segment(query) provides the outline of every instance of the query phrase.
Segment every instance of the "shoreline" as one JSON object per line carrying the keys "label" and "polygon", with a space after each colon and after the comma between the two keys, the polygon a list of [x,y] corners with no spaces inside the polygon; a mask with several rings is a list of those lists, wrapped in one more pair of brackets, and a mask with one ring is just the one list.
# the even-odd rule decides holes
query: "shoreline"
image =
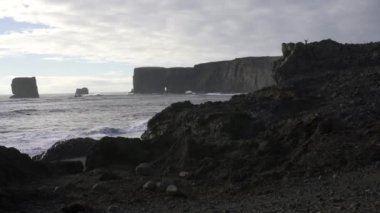
{"label": "shoreline", "polygon": [[[233,96],[229,101],[194,104],[189,101],[176,102],[153,116],[147,123],[147,129],[140,138],[106,137],[96,140],[88,138],[79,138],[57,143],[43,155],[31,159],[17,150],[0,147],[0,184],[0,208],[13,210],[26,209],[30,212],[86,212],[197,212],[377,212],[380,208],[380,190],[378,182],[380,175],[380,124],[377,118],[380,114],[380,60],[373,56],[372,51],[380,51],[380,43],[357,45],[341,44],[328,40],[316,43],[306,44],[284,44],[284,58],[274,67],[278,85],[262,89],[252,93]],[[86,156],[85,171],[81,161],[62,161]]]}

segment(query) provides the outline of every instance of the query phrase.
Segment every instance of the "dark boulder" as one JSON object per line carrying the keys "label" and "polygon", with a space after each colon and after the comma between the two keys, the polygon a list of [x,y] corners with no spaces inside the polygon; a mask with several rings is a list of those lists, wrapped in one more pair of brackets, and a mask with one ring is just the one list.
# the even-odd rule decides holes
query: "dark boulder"
{"label": "dark boulder", "polygon": [[75,202],[63,207],[60,212],[65,213],[93,213],[98,212],[96,209],[89,205],[81,202]]}
{"label": "dark boulder", "polygon": [[14,95],[10,97],[12,98],[39,98],[38,88],[37,85],[36,78],[34,77],[30,78],[14,78],[12,81],[11,88],[12,86],[12,92]]}
{"label": "dark boulder", "polygon": [[89,93],[89,92],[88,88],[78,88],[77,90],[76,88],[75,97],[81,97],[83,95],[88,95]]}
{"label": "dark boulder", "polygon": [[37,160],[48,161],[58,161],[62,160],[75,158],[84,157],[86,156],[89,150],[96,142],[94,139],[88,138],[79,138],[75,139],[71,139],[66,141],[61,141],[56,143],[45,152],[39,155],[34,157],[33,159]]}
{"label": "dark boulder", "polygon": [[118,165],[136,166],[139,163],[144,162],[148,159],[149,155],[148,149],[145,144],[140,139],[118,138],[105,137],[95,144],[89,151],[87,156],[86,165],[87,170],[92,170],[92,169]]}
{"label": "dark boulder", "polygon": [[8,186],[12,184],[23,183],[27,183],[27,182],[40,177],[46,176],[47,172],[45,167],[35,162],[26,154],[20,153],[17,149],[0,146],[0,186]]}
{"label": "dark boulder", "polygon": [[82,173],[84,170],[84,166],[82,162],[80,161],[56,161],[52,162],[42,162],[43,165],[48,169],[50,173],[56,175],[75,174]]}

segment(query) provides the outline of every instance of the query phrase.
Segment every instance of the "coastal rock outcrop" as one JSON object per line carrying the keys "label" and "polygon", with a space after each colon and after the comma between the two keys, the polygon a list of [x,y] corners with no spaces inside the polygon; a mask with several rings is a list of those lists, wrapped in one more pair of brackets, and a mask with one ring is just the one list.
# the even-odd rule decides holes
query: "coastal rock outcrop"
{"label": "coastal rock outcrop", "polygon": [[44,167],[36,163],[26,154],[20,153],[17,149],[13,148],[8,148],[0,145],[0,186],[9,186],[13,184],[22,183],[29,181],[38,177],[42,177],[46,172]]}
{"label": "coastal rock outcrop", "polygon": [[139,163],[144,162],[148,159],[149,155],[148,149],[145,143],[142,143],[140,139],[118,138],[104,137],[98,142],[88,151],[86,165],[87,170],[92,170],[92,169],[105,167],[113,165],[126,165],[135,166]]}
{"label": "coastal rock outcrop", "polygon": [[39,98],[38,88],[37,86],[36,77],[26,78],[22,77],[24,78],[14,78],[11,85],[13,96],[10,97],[13,98]]}
{"label": "coastal rock outcrop", "polygon": [[320,41],[308,44],[300,43],[292,43],[282,44],[283,58],[275,63],[275,78],[278,85],[283,87],[296,86],[303,88],[309,87],[314,85],[313,81],[318,81],[318,79],[328,79],[327,76],[333,74],[338,70],[350,68],[375,66],[380,65],[380,42],[363,44],[341,44],[330,39]]}
{"label": "coastal rock outcrop", "polygon": [[195,65],[193,68],[173,68],[151,67],[146,67],[136,68],[134,72],[133,83],[135,93],[161,93],[165,92],[174,93],[184,93],[187,91],[201,92],[205,93],[212,92],[237,93],[252,92],[267,86],[274,85],[273,68],[274,62],[281,57],[248,57],[246,58],[240,58],[230,61],[213,62]]}
{"label": "coastal rock outcrop", "polygon": [[89,93],[89,89],[84,87],[85,88],[80,88],[76,89],[75,96],[76,97],[81,97],[83,95],[88,95]]}
{"label": "coastal rock outcrop", "polygon": [[[148,128],[140,139],[114,138],[107,137],[95,142],[87,153],[87,172],[82,172],[80,163],[60,165],[45,161],[32,162],[29,157],[11,148],[0,147],[0,212],[103,212],[108,211],[145,212],[160,209],[165,212],[249,212],[253,209],[264,212],[378,212],[379,204],[380,120],[380,65],[378,61],[378,43],[357,45],[339,44],[329,40],[307,44],[283,44],[284,57],[275,67],[276,85],[247,94],[237,95],[225,102],[207,102],[197,106],[188,101],[173,104],[154,116],[148,123]],[[3,187],[4,183],[18,182],[40,173],[34,166],[42,164],[53,168],[54,177],[37,179],[20,186]],[[348,57],[343,49],[349,49]],[[68,143],[67,150],[73,150]],[[330,55],[327,59],[321,55]],[[353,60],[341,60],[349,57]],[[334,54],[328,53],[337,50]]]}
{"label": "coastal rock outcrop", "polygon": [[250,94],[235,96],[229,101],[194,105],[189,102],[176,103],[157,114],[148,122],[148,129],[142,136],[142,140],[151,143],[152,151],[151,156],[155,156],[157,166],[167,172],[192,171],[193,176],[208,180],[256,183],[291,176],[314,176],[368,166],[380,160],[380,139],[378,134],[380,125],[377,118],[380,117],[380,64],[375,53],[378,51],[379,43],[361,44],[363,45],[341,44],[328,40],[307,44],[295,44],[285,45],[284,58],[277,65],[274,71],[278,85],[260,90]]}
{"label": "coastal rock outcrop", "polygon": [[78,138],[76,139],[72,139],[65,141],[61,141],[56,143],[43,153],[34,157],[33,159],[35,160],[48,161],[58,161],[75,158],[85,157],[90,149],[96,142],[96,140],[89,138]]}

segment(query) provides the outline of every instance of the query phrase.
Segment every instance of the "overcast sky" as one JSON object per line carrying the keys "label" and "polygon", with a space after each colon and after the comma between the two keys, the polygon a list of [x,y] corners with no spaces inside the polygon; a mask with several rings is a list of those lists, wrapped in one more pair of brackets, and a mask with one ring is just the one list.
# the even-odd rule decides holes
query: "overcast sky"
{"label": "overcast sky", "polygon": [[316,1],[294,0],[82,0],[5,0],[0,2],[0,94],[10,94],[10,82],[13,76],[37,76],[40,93],[73,93],[77,87],[87,86],[94,92],[129,91],[132,86],[133,68],[137,66],[191,66],[197,63],[248,56],[281,55],[280,46],[282,42],[310,40],[314,41],[331,38],[340,42],[367,42],[380,40],[379,14],[380,0],[320,0]]}

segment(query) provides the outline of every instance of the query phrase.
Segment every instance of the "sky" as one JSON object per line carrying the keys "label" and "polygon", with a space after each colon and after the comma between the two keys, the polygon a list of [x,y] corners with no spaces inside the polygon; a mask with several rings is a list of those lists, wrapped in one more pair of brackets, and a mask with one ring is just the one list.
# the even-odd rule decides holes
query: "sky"
{"label": "sky", "polygon": [[192,66],[198,63],[231,59],[248,56],[272,56],[281,55],[281,43],[302,41],[306,39],[310,42],[329,38],[344,43],[362,43],[380,40],[379,14],[380,0],[322,0],[316,1],[294,0],[141,0],[16,0],[9,1],[2,0],[0,4],[0,94],[11,94],[10,82],[13,77],[36,76],[40,93],[74,93],[76,88],[87,87],[94,93],[111,92],[128,92],[132,87],[133,68],[143,66]]}

